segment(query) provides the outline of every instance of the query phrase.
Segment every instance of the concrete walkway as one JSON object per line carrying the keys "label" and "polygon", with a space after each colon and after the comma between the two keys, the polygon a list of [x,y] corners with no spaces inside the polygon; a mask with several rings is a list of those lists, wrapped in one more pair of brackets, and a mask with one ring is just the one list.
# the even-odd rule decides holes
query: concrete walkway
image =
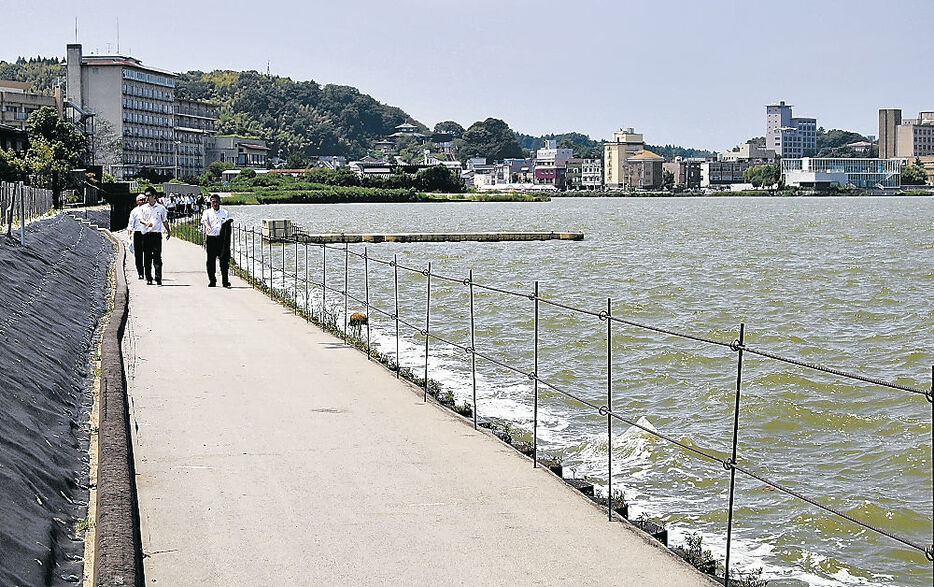
{"label": "concrete walkway", "polygon": [[202,249],[174,238],[164,243],[164,286],[137,281],[131,254],[126,257],[131,306],[125,346],[147,585],[560,585],[708,585],[715,584],[625,523],[610,523],[588,500],[490,435],[476,431],[447,410],[422,402],[421,395],[358,352],[303,321],[233,277],[234,289],[207,288]]}

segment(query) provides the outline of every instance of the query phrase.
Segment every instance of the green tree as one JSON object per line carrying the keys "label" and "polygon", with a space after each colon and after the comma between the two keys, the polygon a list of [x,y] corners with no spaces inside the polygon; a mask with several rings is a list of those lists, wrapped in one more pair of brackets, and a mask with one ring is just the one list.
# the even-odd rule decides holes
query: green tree
{"label": "green tree", "polygon": [[72,124],[62,120],[52,107],[43,107],[31,114],[27,122],[27,135],[29,142],[29,148],[25,157],[25,167],[31,185],[53,190],[53,204],[55,208],[61,208],[61,192],[68,184],[70,171],[82,162],[88,151],[88,144],[86,139]]}
{"label": "green tree", "polygon": [[764,186],[772,186],[779,183],[781,172],[778,165],[759,165],[748,168],[744,172],[744,180],[757,188]]}
{"label": "green tree", "polygon": [[12,151],[0,149],[0,181],[6,181],[10,182],[17,181],[21,181],[25,179],[24,168],[24,162]]}
{"label": "green tree", "polygon": [[309,161],[301,151],[294,151],[289,153],[286,159],[286,169],[306,169],[309,165]]}
{"label": "green tree", "polygon": [[465,128],[458,123],[453,121],[443,121],[438,123],[434,126],[433,133],[438,134],[449,134],[456,138],[462,137],[465,132]]}
{"label": "green tree", "polygon": [[457,193],[462,192],[464,187],[461,181],[455,176],[453,172],[442,165],[437,165],[420,171],[415,175],[414,186],[417,190],[428,192]]}
{"label": "green tree", "polygon": [[488,117],[486,120],[476,122],[467,129],[463,137],[463,145],[458,152],[458,157],[463,161],[473,157],[484,157],[490,161],[501,160],[507,158],[520,158],[524,154],[516,135],[503,120]]}
{"label": "green tree", "polygon": [[221,182],[223,171],[229,170],[235,167],[232,163],[228,162],[214,161],[208,165],[204,173],[199,176],[198,181],[199,185],[204,186]]}
{"label": "green tree", "polygon": [[904,165],[901,172],[901,183],[904,185],[924,185],[927,180],[927,176],[922,166],[916,163]]}
{"label": "green tree", "polygon": [[667,190],[673,189],[675,181],[674,175],[670,170],[664,169],[662,175],[662,187]]}

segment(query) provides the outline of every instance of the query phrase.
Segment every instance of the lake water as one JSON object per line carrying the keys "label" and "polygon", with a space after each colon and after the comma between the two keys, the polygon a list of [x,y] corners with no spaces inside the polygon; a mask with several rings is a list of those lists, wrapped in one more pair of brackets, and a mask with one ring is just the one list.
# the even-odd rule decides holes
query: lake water
{"label": "lake water", "polygon": [[[542,297],[599,313],[611,298],[612,315],[726,342],[738,337],[739,323],[745,323],[746,345],[929,390],[934,360],[934,198],[885,198],[792,198],[556,199],[547,203],[472,203],[368,205],[285,205],[231,208],[234,216],[246,226],[258,226],[262,218],[289,218],[310,232],[583,231],[585,241],[369,244],[368,255],[414,267],[461,279],[473,268],[474,282],[528,294],[538,279]],[[931,405],[923,396],[848,380],[745,354],[738,463],[807,496],[924,546],[932,542]],[[740,569],[762,568],[771,585],[932,585],[932,566],[921,553],[738,474],[732,562]],[[729,350],[613,323],[613,410],[683,442],[725,457],[730,456],[737,356]],[[721,560],[725,549],[729,475],[722,467],[618,421],[612,438],[614,488],[623,489],[634,511],[665,521],[675,545],[695,531]],[[606,324],[597,318],[541,304],[539,377],[598,405],[606,403]],[[606,488],[608,448],[606,418],[555,391],[541,389],[538,442],[544,454],[561,456],[566,471]],[[529,373],[533,369],[533,309],[531,300],[475,288],[476,350]],[[518,436],[531,438],[533,388],[528,378],[479,359],[476,382],[480,417],[509,422]],[[468,287],[436,278],[432,282],[431,333],[466,347],[470,344]],[[472,400],[469,355],[432,339],[428,374],[450,388],[461,402]],[[400,270],[400,319],[421,327],[425,319],[425,277]],[[393,269],[370,260],[371,303],[392,314]],[[424,338],[403,326],[400,361],[420,374],[424,364]],[[394,321],[371,309],[372,336],[384,352],[395,353]],[[344,253],[331,249],[327,259],[328,287],[343,289]],[[350,295],[364,299],[363,261],[350,256]],[[314,281],[321,281],[321,249],[310,247],[308,273]],[[343,297],[330,291],[329,307],[342,312]],[[286,267],[295,271],[294,249],[286,246]],[[310,304],[317,308],[322,293],[312,289]],[[298,273],[304,276],[304,249],[299,250]],[[365,310],[351,301],[349,311]]]}

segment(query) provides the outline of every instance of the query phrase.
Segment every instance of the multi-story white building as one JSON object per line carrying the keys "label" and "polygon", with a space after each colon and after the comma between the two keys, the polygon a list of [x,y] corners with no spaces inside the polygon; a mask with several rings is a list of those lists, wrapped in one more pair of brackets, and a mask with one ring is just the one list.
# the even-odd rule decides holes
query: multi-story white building
{"label": "multi-story white building", "polygon": [[103,120],[122,141],[122,154],[118,157],[119,163],[108,163],[109,169],[104,169],[120,179],[136,176],[145,168],[152,169],[164,174],[172,174],[175,170],[176,145],[175,128],[175,84],[176,74],[146,66],[135,58],[119,55],[83,55],[81,44],[68,44],[67,49],[66,97],[69,101],[96,118],[97,134],[102,132]]}
{"label": "multi-story white building", "polygon": [[642,133],[635,133],[631,127],[614,132],[612,140],[604,143],[604,156],[603,167],[605,188],[609,190],[626,189],[626,167],[628,158],[640,151],[644,150],[644,142]]}
{"label": "multi-story white building", "polygon": [[206,156],[217,122],[217,106],[206,102],[186,99],[177,98],[175,105],[175,125],[176,169],[173,175],[177,178],[188,178],[197,176],[203,171],[207,163]]}
{"label": "multi-story white building", "polygon": [[799,158],[797,159],[782,159],[781,167],[785,185],[817,188],[828,187],[832,185],[850,185],[860,188],[896,188],[900,186],[901,171],[905,161],[898,159],[858,158]]}
{"label": "multi-story white building", "polygon": [[779,157],[801,157],[816,153],[817,118],[792,117],[792,106],[781,101],[777,104],[766,105],[767,113],[766,142],[765,148],[773,150]]}

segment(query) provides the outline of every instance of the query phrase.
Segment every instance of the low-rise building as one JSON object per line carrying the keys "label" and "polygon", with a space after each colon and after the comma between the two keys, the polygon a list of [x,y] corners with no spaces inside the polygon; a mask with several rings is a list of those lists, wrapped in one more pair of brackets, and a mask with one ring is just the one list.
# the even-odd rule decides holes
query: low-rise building
{"label": "low-rise building", "polygon": [[587,159],[573,158],[566,161],[566,187],[570,190],[581,190],[598,191],[602,189],[603,185],[603,163],[601,159]]}
{"label": "low-rise building", "polygon": [[244,168],[265,169],[267,156],[269,150],[264,140],[233,136],[216,136],[210,141],[206,151],[207,160],[208,164],[214,161],[228,162],[238,167]]}
{"label": "low-rise building", "polygon": [[864,189],[900,187],[901,171],[905,161],[901,159],[861,158],[791,158],[782,160],[781,167],[785,185],[819,189],[835,185],[849,185]]}
{"label": "low-rise building", "polygon": [[733,184],[745,183],[744,172],[754,164],[748,161],[706,161],[700,164],[701,177],[700,188],[720,187]]}
{"label": "low-rise building", "polygon": [[24,154],[28,147],[26,131],[20,128],[0,123],[0,149],[8,151],[12,151],[17,153]]}
{"label": "low-rise building", "polygon": [[663,179],[663,166],[664,158],[656,153],[643,149],[629,156],[625,168],[625,184],[627,189],[652,190],[661,188]]}
{"label": "low-rise building", "polygon": [[731,162],[740,161],[746,161],[761,164],[771,164],[775,162],[777,158],[775,150],[761,147],[752,143],[745,143],[739,147],[737,151],[722,152],[718,154],[718,160]]}
{"label": "low-rise building", "polygon": [[30,93],[31,85],[27,83],[4,80],[0,80],[0,123],[16,129],[25,129],[27,120],[31,113],[45,106],[54,108],[62,116],[62,101],[60,89],[57,89],[57,96],[50,96]]}
{"label": "low-rise building", "polygon": [[573,158],[573,150],[566,148],[558,148],[556,140],[545,140],[542,148],[537,150],[534,168],[534,183],[541,185],[552,185],[559,189],[563,188],[565,184],[566,168],[566,162]]}
{"label": "low-rise building", "polygon": [[707,160],[702,158],[682,158],[678,157],[673,161],[663,163],[663,170],[669,171],[673,176],[675,186],[685,189],[697,189],[701,187],[701,165]]}

